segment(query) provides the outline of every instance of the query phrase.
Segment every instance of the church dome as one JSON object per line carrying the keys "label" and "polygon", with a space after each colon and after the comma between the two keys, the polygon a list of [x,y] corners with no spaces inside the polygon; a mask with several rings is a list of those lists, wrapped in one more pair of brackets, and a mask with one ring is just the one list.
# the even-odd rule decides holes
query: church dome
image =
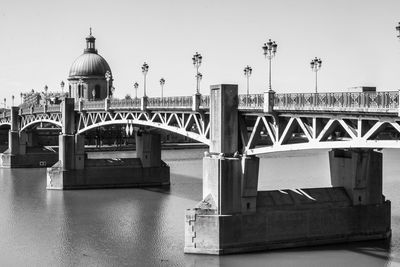
{"label": "church dome", "polygon": [[111,75],[111,70],[107,62],[103,57],[99,55],[95,46],[95,37],[93,37],[91,33],[91,28],[90,33],[86,38],[87,47],[84,49],[84,53],[75,60],[70,69],[69,78],[76,78],[92,76],[100,76],[104,78],[106,72],[109,71]]}
{"label": "church dome", "polygon": [[111,74],[111,70],[108,64],[104,58],[96,53],[86,52],[80,56],[75,60],[70,69],[69,75],[70,77],[79,76],[99,76],[103,77],[108,70]]}

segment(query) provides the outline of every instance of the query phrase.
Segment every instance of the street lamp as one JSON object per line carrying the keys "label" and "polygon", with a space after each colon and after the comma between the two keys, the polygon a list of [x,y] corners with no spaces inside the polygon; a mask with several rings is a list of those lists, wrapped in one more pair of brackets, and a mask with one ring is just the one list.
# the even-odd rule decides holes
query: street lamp
{"label": "street lamp", "polygon": [[199,68],[202,62],[202,55],[197,52],[193,55],[192,59],[194,67],[196,68],[196,94],[198,94],[200,93],[200,89]]}
{"label": "street lamp", "polygon": [[196,75],[196,79],[198,84],[200,84],[201,79],[202,81],[202,76],[203,76],[199,71]]}
{"label": "street lamp", "polygon": [[161,98],[163,98],[163,88],[165,83],[165,79],[163,78],[160,79],[161,91]]}
{"label": "street lamp", "polygon": [[6,98],[3,99],[4,103],[4,107],[6,110]]}
{"label": "street lamp", "polygon": [[142,72],[144,76],[144,97],[146,97],[146,77],[149,69],[149,65],[145,62],[144,63],[142,66]]}
{"label": "street lamp", "polygon": [[105,74],[105,76],[107,83],[107,99],[109,98],[110,92],[109,82],[111,78],[111,74],[110,71],[107,70]]}
{"label": "street lamp", "polygon": [[113,85],[111,88],[111,97],[113,98],[114,93],[115,89],[115,88]]}
{"label": "street lamp", "polygon": [[277,46],[276,42],[269,39],[270,40],[266,43],[264,43],[264,45],[262,48],[264,52],[264,56],[269,60],[269,90],[272,90],[271,83],[271,61],[272,59],[275,55],[277,51]]}
{"label": "street lamp", "polygon": [[61,87],[61,93],[63,94],[64,87],[65,85],[64,81],[61,81],[60,85]]}
{"label": "street lamp", "polygon": [[247,80],[247,96],[249,96],[249,77],[250,77],[252,73],[252,69],[248,64],[244,69],[244,75],[246,76]]}
{"label": "street lamp", "polygon": [[95,89],[93,89],[92,92],[92,97],[93,101],[95,101],[95,97],[96,93],[95,94]]}
{"label": "street lamp", "polygon": [[399,35],[397,36],[400,40],[400,21],[398,25],[396,28],[396,30],[397,30]]}
{"label": "street lamp", "polygon": [[14,95],[12,95],[12,106],[14,106],[14,99],[15,99]]}
{"label": "street lamp", "polygon": [[24,95],[21,91],[20,96],[21,106],[23,103],[23,97]]}
{"label": "street lamp", "polygon": [[319,58],[315,57],[311,62],[310,65],[313,72],[314,70],[315,74],[315,93],[318,93],[317,84],[317,73],[320,69],[322,65],[322,60]]}

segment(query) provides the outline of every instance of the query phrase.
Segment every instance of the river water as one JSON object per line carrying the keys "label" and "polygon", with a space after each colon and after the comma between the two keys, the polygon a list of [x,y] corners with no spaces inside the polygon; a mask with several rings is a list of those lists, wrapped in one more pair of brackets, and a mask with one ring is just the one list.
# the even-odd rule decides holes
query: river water
{"label": "river water", "polygon": [[[0,169],[0,266],[252,266],[400,266],[400,150],[384,150],[384,195],[392,201],[392,239],[388,241],[358,242],[352,244],[323,246],[224,256],[209,256],[184,254],[184,210],[193,207],[202,197],[202,157],[204,149],[172,150],[163,151],[163,159],[171,166],[171,187],[167,189],[154,188],[138,189],[115,189],[60,191],[46,191],[45,169]],[[260,190],[330,186],[328,156],[326,150],[273,154],[261,157],[259,186]],[[124,152],[124,156],[128,156],[129,152]]]}

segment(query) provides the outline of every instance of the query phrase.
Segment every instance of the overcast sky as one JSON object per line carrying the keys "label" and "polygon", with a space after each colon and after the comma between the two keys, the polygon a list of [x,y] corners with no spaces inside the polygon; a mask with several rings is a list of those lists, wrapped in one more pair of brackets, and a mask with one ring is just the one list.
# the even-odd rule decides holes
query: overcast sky
{"label": "overcast sky", "polygon": [[163,76],[166,80],[164,95],[192,95],[195,91],[195,71],[191,59],[196,50],[203,55],[201,92],[208,94],[210,85],[222,83],[239,84],[239,92],[244,93],[246,84],[242,69],[249,64],[254,70],[249,84],[251,93],[262,93],[267,87],[267,63],[262,52],[262,45],[270,38],[277,42],[278,50],[272,66],[272,87],[277,92],[312,92],[314,88],[314,76],[310,68],[310,60],[316,56],[324,60],[319,75],[319,91],[337,91],[356,86],[376,86],[380,90],[400,90],[400,45],[395,28],[400,20],[400,0],[373,1],[361,0],[307,0],[243,1],[200,0],[92,1],[72,0],[68,1],[44,0],[29,1],[15,0],[2,0],[0,7],[0,98],[9,97],[31,89],[40,90],[47,84],[51,90],[59,90],[61,80],[67,81],[70,65],[85,49],[85,38],[92,26],[98,52],[108,61],[113,73],[117,96],[122,97],[128,93],[133,94],[133,82],[138,81],[142,90],[143,78],[141,66],[145,60],[150,66],[148,77],[148,96],[160,95],[159,79]]}

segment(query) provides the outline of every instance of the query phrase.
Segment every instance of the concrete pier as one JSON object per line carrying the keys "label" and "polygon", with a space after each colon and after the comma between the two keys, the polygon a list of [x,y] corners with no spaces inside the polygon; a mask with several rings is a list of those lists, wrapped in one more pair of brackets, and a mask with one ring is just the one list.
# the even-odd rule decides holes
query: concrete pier
{"label": "concrete pier", "polygon": [[220,85],[211,87],[210,113],[212,118],[210,132],[210,152],[203,158],[203,200],[192,209],[187,209],[185,217],[185,253],[214,254],[223,254],[312,245],[387,238],[391,235],[390,202],[382,196],[382,154],[371,150],[334,150],[330,152],[331,178],[333,188],[316,188],[295,190],[257,191],[259,161],[257,157],[248,157],[238,153],[237,85]]}

